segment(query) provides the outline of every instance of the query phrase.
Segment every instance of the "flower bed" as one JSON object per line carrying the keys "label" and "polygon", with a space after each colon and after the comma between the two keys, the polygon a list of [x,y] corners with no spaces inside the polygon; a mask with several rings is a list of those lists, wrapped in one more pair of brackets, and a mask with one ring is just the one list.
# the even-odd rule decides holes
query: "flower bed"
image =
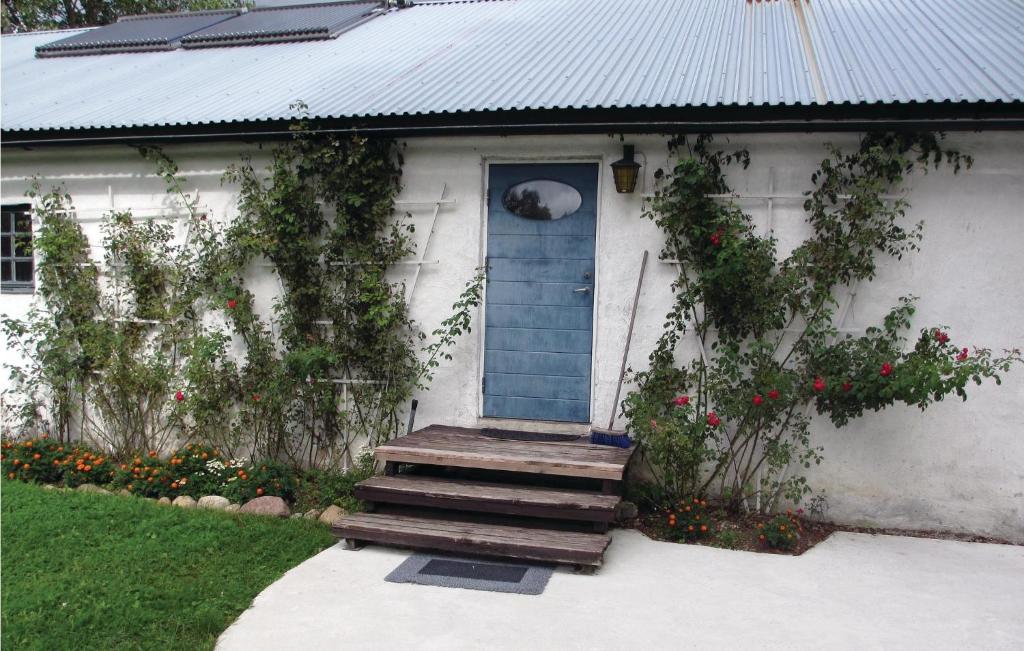
{"label": "flower bed", "polygon": [[837,527],[833,524],[807,519],[801,509],[773,516],[755,513],[737,514],[701,499],[688,499],[669,508],[641,513],[636,522],[636,528],[653,539],[665,541],[706,545],[728,549],[783,554],[800,555],[829,536]]}
{"label": "flower bed", "polygon": [[224,457],[219,449],[209,445],[187,444],[164,459],[154,450],[115,460],[100,450],[79,443],[65,444],[43,435],[35,438],[2,441],[0,460],[3,476],[8,479],[70,487],[92,484],[114,491],[123,491],[146,498],[175,498],[185,496],[196,499],[209,495],[223,496],[233,502],[242,503],[264,496],[276,496],[304,510],[321,509],[336,504],[348,510],[358,509],[360,504],[351,496],[355,483],[373,473],[373,457],[365,454],[350,472],[303,471],[281,462],[266,460],[253,463]]}

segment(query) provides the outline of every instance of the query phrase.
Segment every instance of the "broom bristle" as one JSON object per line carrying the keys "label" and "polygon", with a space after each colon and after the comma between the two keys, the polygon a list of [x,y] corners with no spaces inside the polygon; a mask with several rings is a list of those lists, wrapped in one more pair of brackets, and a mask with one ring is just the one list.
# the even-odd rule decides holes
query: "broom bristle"
{"label": "broom bristle", "polygon": [[629,436],[624,432],[616,432],[609,430],[595,429],[592,430],[590,440],[592,444],[611,446],[623,448],[629,448],[632,442]]}

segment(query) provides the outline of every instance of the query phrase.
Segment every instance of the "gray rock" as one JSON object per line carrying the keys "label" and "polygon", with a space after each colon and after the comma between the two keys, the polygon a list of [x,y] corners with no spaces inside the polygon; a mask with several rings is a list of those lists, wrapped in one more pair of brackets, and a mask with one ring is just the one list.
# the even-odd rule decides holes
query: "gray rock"
{"label": "gray rock", "polygon": [[90,483],[86,483],[81,485],[77,487],[77,491],[82,492],[105,494],[110,494],[110,491]]}
{"label": "gray rock", "polygon": [[320,522],[328,525],[332,525],[339,519],[348,513],[343,509],[336,505],[332,505],[325,509],[318,518]]}
{"label": "gray rock", "polygon": [[238,504],[232,503],[228,505],[222,509],[227,512],[236,512],[240,510],[240,505]]}
{"label": "gray rock", "polygon": [[618,521],[626,521],[634,519],[638,516],[638,509],[635,503],[628,501],[622,501],[616,506],[615,513],[615,519]]}
{"label": "gray rock", "polygon": [[307,519],[318,519],[322,513],[320,509],[315,509],[315,508],[303,513],[303,517]]}
{"label": "gray rock", "polygon": [[47,484],[45,484],[42,486],[44,490],[57,490],[57,487],[53,485]]}
{"label": "gray rock", "polygon": [[132,496],[133,494],[132,492],[126,489],[122,488],[117,493],[118,495],[125,496]]}
{"label": "gray rock", "polygon": [[265,495],[249,501],[241,507],[240,512],[263,515],[281,517],[290,517],[290,509],[282,498],[275,496],[267,496]]}
{"label": "gray rock", "polygon": [[302,519],[303,517],[304,516],[300,513],[294,513],[290,515],[290,519]]}
{"label": "gray rock", "polygon": [[165,504],[169,505],[173,503],[172,502],[169,497],[161,497],[156,501],[160,504]]}
{"label": "gray rock", "polygon": [[189,496],[182,495],[177,497],[173,500],[172,504],[184,508],[196,508],[196,500]]}
{"label": "gray rock", "polygon": [[205,508],[222,510],[230,505],[230,500],[224,497],[215,495],[202,496],[198,501],[198,508]]}

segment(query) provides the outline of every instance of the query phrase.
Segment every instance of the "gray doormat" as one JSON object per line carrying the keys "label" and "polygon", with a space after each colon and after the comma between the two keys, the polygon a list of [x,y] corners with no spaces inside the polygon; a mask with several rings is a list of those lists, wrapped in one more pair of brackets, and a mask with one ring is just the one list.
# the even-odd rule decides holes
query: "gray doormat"
{"label": "gray doormat", "polygon": [[527,565],[519,563],[491,561],[425,554],[413,554],[384,579],[389,582],[408,583],[488,591],[536,595],[542,593],[554,571],[553,567]]}
{"label": "gray doormat", "polygon": [[582,436],[577,434],[565,434],[555,433],[533,432],[489,428],[485,428],[480,431],[481,435],[491,438],[509,440],[529,441],[552,442],[562,442],[578,440]]}

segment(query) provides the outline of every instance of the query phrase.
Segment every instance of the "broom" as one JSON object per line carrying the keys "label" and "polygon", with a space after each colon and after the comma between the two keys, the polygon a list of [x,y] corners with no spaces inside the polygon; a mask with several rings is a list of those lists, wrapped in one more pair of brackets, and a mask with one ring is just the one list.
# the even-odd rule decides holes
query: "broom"
{"label": "broom", "polygon": [[640,272],[632,306],[631,315],[621,363],[617,386],[611,410],[611,415],[607,429],[592,428],[590,439],[592,444],[629,448],[633,442],[626,432],[617,432],[612,429],[614,424],[615,414],[618,404],[628,356],[642,284],[648,258],[648,251],[644,250],[642,258]]}

